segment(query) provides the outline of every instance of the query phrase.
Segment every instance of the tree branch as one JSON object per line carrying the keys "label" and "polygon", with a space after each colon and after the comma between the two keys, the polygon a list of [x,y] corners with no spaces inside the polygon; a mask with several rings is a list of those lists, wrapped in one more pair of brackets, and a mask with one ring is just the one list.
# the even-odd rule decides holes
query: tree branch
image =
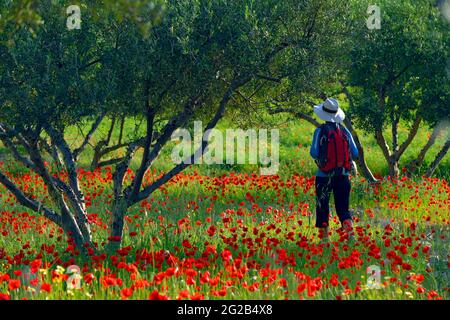
{"label": "tree branch", "polygon": [[280,83],[281,83],[282,78],[281,80],[281,78],[275,78],[273,77],[260,74],[256,74],[256,77],[262,79],[273,82]]}
{"label": "tree branch", "polygon": [[86,64],[82,66],[77,70],[82,71],[85,69],[102,61],[102,59],[100,58],[98,58],[94,60],[89,62]]}
{"label": "tree branch", "polygon": [[426,174],[427,177],[431,177],[438,166],[441,160],[444,158],[448,151],[450,147],[450,139],[447,139],[446,143],[444,145],[440,151],[439,151],[434,160],[429,167]]}
{"label": "tree branch", "polygon": [[45,217],[57,224],[58,226],[62,226],[62,220],[60,216],[50,209],[44,206],[40,203],[36,201],[31,199],[24,194],[9,178],[0,171],[0,183],[4,185],[16,198],[19,203],[24,206],[38,213],[42,213]]}
{"label": "tree branch", "polygon": [[279,107],[277,108],[268,110],[269,114],[286,113],[290,113],[294,115],[298,118],[305,120],[310,123],[316,127],[320,127],[320,123],[311,116],[305,113],[296,110],[292,108],[285,108]]}
{"label": "tree branch", "polygon": [[146,127],[146,135],[144,145],[144,152],[142,157],[140,166],[137,172],[134,180],[132,184],[132,188],[130,197],[135,197],[138,193],[141,187],[144,176],[148,169],[148,162],[149,160],[151,143],[153,138],[154,125],[154,121],[156,112],[156,108],[158,108],[167,90],[164,91],[161,95],[157,107],[156,105],[154,110],[150,105],[149,89],[150,90],[148,81],[146,81],[145,88],[145,98],[146,120],[147,120]]}
{"label": "tree branch", "polygon": [[[359,155],[357,160],[356,158],[356,162],[360,168],[363,175],[369,182],[373,183],[377,183],[378,181],[374,176],[367,164],[365,160],[365,154],[364,149],[360,141],[359,136],[355,129],[354,130],[353,125],[349,116],[345,116],[344,123],[350,132],[353,138],[358,149]],[[348,90],[343,81],[340,81],[342,87],[342,91],[346,96],[349,102],[351,110],[355,108],[353,97]]]}
{"label": "tree branch", "polygon": [[[183,123],[189,120],[192,116],[197,105],[202,103],[199,95],[195,96],[197,97],[193,97],[187,101],[184,107],[183,111],[169,121],[165,126],[154,145],[151,151],[148,155],[146,163],[144,165],[147,171],[153,162],[157,157],[163,147],[169,140],[173,132]],[[138,193],[132,193],[134,186],[138,184],[134,181],[131,186],[127,188],[124,192],[125,196],[130,200],[128,201],[134,202],[133,198],[135,198]],[[138,185],[139,189],[142,185]]]}
{"label": "tree branch", "polygon": [[389,162],[391,161],[391,154],[389,148],[381,130],[382,129],[375,129],[375,136],[377,143],[380,147],[386,160]]}
{"label": "tree branch", "polygon": [[416,116],[415,120],[406,140],[402,143],[395,155],[397,159],[399,159],[414,139],[417,134],[422,118],[419,114],[416,114]]}
{"label": "tree branch", "polygon": [[386,80],[383,85],[383,88],[387,88],[389,86],[397,79],[407,71],[410,67],[414,65],[414,63],[411,63],[407,65],[401,70],[400,70],[398,74],[393,74],[389,77]]}
{"label": "tree branch", "polygon": [[134,204],[147,198],[147,197],[161,186],[167,182],[173,177],[182,171],[197,159],[202,156],[207,149],[209,142],[209,130],[214,128],[223,116],[227,104],[235,90],[249,81],[251,77],[246,77],[239,80],[233,81],[229,88],[227,90],[222,98],[217,111],[215,115],[207,125],[204,130],[206,134],[202,141],[202,144],[192,155],[176,166],[170,171],[154,182],[150,185],[146,187],[134,198],[130,204]]}
{"label": "tree branch", "polygon": [[434,144],[435,143],[437,138],[441,131],[445,128],[444,121],[442,121],[435,125],[435,126],[430,137],[425,145],[421,150],[418,155],[416,159],[411,161],[407,166],[409,174],[411,174],[418,168],[422,166],[424,160],[426,155],[429,150]]}
{"label": "tree branch", "polygon": [[89,142],[95,132],[99,126],[105,116],[105,114],[107,113],[103,112],[102,113],[95,121],[92,125],[88,133],[85,137],[84,141],[82,142],[81,146],[73,151],[73,157],[75,161],[76,161],[81,152],[83,151]]}

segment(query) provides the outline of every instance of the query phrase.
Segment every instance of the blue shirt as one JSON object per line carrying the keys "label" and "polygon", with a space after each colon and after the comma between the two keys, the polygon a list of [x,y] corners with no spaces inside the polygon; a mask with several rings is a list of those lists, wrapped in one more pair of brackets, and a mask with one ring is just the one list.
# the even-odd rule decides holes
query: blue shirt
{"label": "blue shirt", "polygon": [[[310,151],[311,158],[318,159],[319,155],[319,138],[321,130],[321,127],[318,127],[315,131],[314,133],[313,140]],[[352,159],[357,158],[359,154],[358,148],[357,147],[350,132],[347,128],[343,127],[349,139],[350,154]],[[316,176],[321,177],[327,177],[330,175],[329,174],[322,172],[319,168],[316,173]],[[347,170],[343,170],[343,174],[345,175],[349,175],[349,171]]]}

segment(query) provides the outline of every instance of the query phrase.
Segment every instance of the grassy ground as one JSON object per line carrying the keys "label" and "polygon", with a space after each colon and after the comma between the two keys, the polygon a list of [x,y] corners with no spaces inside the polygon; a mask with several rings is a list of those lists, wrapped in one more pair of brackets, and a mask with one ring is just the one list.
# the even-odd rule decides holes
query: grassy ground
{"label": "grassy ground", "polygon": [[[316,167],[309,155],[309,149],[315,127],[307,122],[280,116],[274,120],[270,119],[266,125],[261,125],[261,128],[278,128],[280,132],[280,170],[279,174],[288,176],[294,172],[312,176],[316,172]],[[365,149],[366,162],[373,173],[385,177],[389,171],[381,150],[376,143],[374,137],[358,130],[362,144]],[[402,157],[400,163],[400,169],[416,157],[427,141],[432,131],[426,126],[422,125],[413,141]],[[195,165],[188,169],[207,174],[222,174],[231,170],[235,172],[248,173],[255,172],[258,168],[253,165],[224,165],[211,166]],[[426,170],[427,166],[433,161],[435,156],[445,143],[446,138],[445,134],[441,134],[433,146],[426,155],[422,172]],[[155,163],[154,169],[168,171],[172,165],[170,156],[173,144],[169,144],[163,151],[161,159]],[[450,178],[450,158],[448,154],[441,162],[434,175],[446,179]],[[131,139],[136,136],[136,131],[141,133],[141,129],[136,129],[136,121],[128,119],[125,126],[125,137]],[[106,136],[110,123],[105,120],[92,140],[93,144]],[[74,147],[79,145],[80,141],[79,131],[72,127],[69,134],[69,139]],[[88,167],[92,158],[93,150],[89,146],[81,159],[82,166]],[[231,120],[222,120],[217,127],[224,132],[225,129],[240,128]],[[400,124],[399,129],[399,143],[403,142],[406,138],[409,131],[407,126]],[[385,137],[389,145],[391,144],[391,137],[388,130],[385,131]],[[123,156],[123,149],[111,155],[116,156]],[[116,129],[112,138],[117,140],[119,133]],[[134,169],[138,164],[134,161],[133,165]],[[242,149],[237,152],[247,152]],[[0,154],[4,152],[0,147]],[[82,129],[86,132],[88,127]]]}
{"label": "grassy ground", "polygon": [[[317,169],[309,154],[309,149],[315,127],[303,120],[293,120],[288,117],[279,117],[275,120],[269,119],[267,125],[262,125],[261,128],[278,128],[280,132],[280,169],[279,174],[288,176],[293,172],[309,175],[313,175]],[[386,176],[389,171],[381,150],[376,143],[374,137],[358,130],[362,144],[365,149],[365,156],[369,167],[373,173],[379,176]],[[235,172],[246,173],[256,172],[258,166],[250,165],[229,165],[225,164],[212,166],[198,165],[193,165],[187,172],[197,171],[209,175],[224,174],[231,170]],[[413,141],[402,157],[400,163],[401,168],[417,157],[421,149],[427,142],[432,131],[426,126],[422,125]],[[446,138],[445,134],[441,134],[426,156],[422,170],[418,175],[424,172],[429,164],[433,161],[435,156],[445,143]],[[170,143],[163,151],[161,158],[153,164],[155,169],[166,171],[172,167],[170,156],[174,144]],[[440,177],[448,180],[450,176],[450,156],[446,155],[435,172],[435,177]],[[128,118],[125,125],[124,138],[130,140],[135,138],[137,132],[142,134],[142,128],[136,128],[136,121]],[[104,121],[90,142],[94,145],[106,136],[111,122]],[[68,131],[68,140],[73,148],[79,146],[81,137],[79,129],[72,126]],[[80,159],[81,166],[86,168],[90,165],[94,149],[88,146]],[[217,127],[224,132],[225,130],[240,127],[231,120],[222,120]],[[407,126],[400,124],[399,129],[399,139],[400,143],[405,140],[409,131]],[[7,158],[7,152],[0,143],[0,159]],[[109,156],[120,157],[126,151],[121,149]],[[391,137],[388,130],[385,131],[385,137],[389,145],[391,144]],[[120,132],[116,129],[113,134],[113,141],[117,141]],[[135,168],[139,165],[135,160],[131,166]],[[86,125],[82,130],[86,132],[90,129]],[[236,150],[240,152],[247,152],[247,150]],[[16,168],[20,172],[21,168]]]}
{"label": "grassy ground", "polygon": [[[68,243],[60,230],[44,219],[20,207],[4,189],[0,187],[0,298],[22,299],[182,299],[441,299],[448,299],[448,263],[449,187],[445,179],[402,178],[398,181],[385,180],[376,188],[370,187],[357,176],[352,179],[351,205],[357,228],[357,239],[349,242],[341,231],[332,208],[331,243],[319,244],[314,226],[314,164],[309,157],[309,143],[314,127],[293,121],[280,127],[280,176],[261,176],[251,173],[253,166],[195,166],[177,177],[147,200],[129,210],[126,220],[124,248],[112,256],[98,254],[83,259]],[[88,210],[95,240],[101,249],[108,235],[111,175],[109,170],[79,173],[88,201]],[[25,190],[45,202],[46,193],[39,178],[22,170],[13,162],[6,162],[1,169],[15,174],[15,178]],[[370,137],[363,137],[369,165],[375,173],[384,174],[386,170],[379,151]],[[405,156],[404,162],[413,157],[425,142],[427,130],[423,128]],[[150,184],[160,170],[167,170],[170,164],[167,160],[170,150],[166,150],[153,173],[145,179]],[[380,267],[380,285],[375,290],[366,269],[372,266]],[[70,289],[70,280],[81,278],[80,289]],[[448,156],[441,164],[440,172],[449,172]],[[80,272],[71,273],[70,265],[80,266]],[[439,140],[430,155],[443,143]],[[401,139],[406,134],[402,128]]]}

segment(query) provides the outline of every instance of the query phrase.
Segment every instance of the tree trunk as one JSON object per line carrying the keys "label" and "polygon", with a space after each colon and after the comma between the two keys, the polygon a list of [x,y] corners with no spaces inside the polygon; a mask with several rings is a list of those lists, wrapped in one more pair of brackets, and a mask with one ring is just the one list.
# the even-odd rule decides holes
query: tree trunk
{"label": "tree trunk", "polygon": [[[365,158],[364,149],[361,143],[358,135],[351,122],[350,118],[347,116],[344,120],[345,125],[349,130],[352,135],[356,145],[358,149],[359,155],[355,162],[356,162],[358,166],[360,171],[365,178],[367,180],[371,183],[375,183],[379,181],[373,176],[373,175],[366,162]],[[354,102],[353,98],[343,81],[340,82],[343,88],[342,89],[348,100],[352,109],[354,108]]]}
{"label": "tree trunk", "polygon": [[393,157],[392,156],[389,160],[388,165],[389,163],[389,176],[393,178],[399,176],[399,164],[398,160]]}
{"label": "tree trunk", "polygon": [[427,177],[431,177],[441,161],[447,153],[450,146],[450,140],[448,139],[445,144],[436,156],[436,157],[428,169],[426,175]]}
{"label": "tree trunk", "polygon": [[419,154],[415,160],[413,160],[407,164],[406,168],[408,169],[408,176],[410,176],[418,170],[423,164],[425,157],[427,153],[434,144],[436,142],[437,138],[444,127],[442,122],[436,125],[433,129],[433,131],[430,137],[425,145],[421,150]]}
{"label": "tree trunk", "polygon": [[390,116],[391,118],[391,123],[392,143],[392,151],[395,155],[398,151],[398,125],[399,119],[395,117],[395,110],[393,109]]}
{"label": "tree trunk", "polygon": [[85,244],[90,244],[90,239],[86,239],[83,235],[74,216],[68,213],[64,214],[63,212],[62,217],[62,227],[66,234],[72,239],[74,244],[76,248],[82,252],[84,255],[86,252]]}
{"label": "tree trunk", "polygon": [[94,151],[94,153],[90,167],[91,171],[93,171],[98,168],[100,160],[103,155],[101,151],[102,147],[102,145],[98,144],[100,145],[95,146]]}
{"label": "tree trunk", "polygon": [[124,197],[120,197],[115,199],[113,204],[112,215],[112,220],[110,228],[111,231],[109,241],[107,247],[107,251],[114,252],[120,247],[123,236],[124,222],[124,217],[126,213],[128,207],[128,203]]}
{"label": "tree trunk", "polygon": [[383,155],[388,165],[389,169],[389,176],[394,177],[398,176],[399,172],[398,165],[398,161],[393,154],[391,154],[389,147],[383,135],[382,130],[381,128],[377,128],[375,131],[375,135],[376,141],[383,153]]}
{"label": "tree trunk", "polygon": [[359,157],[355,161],[362,175],[365,179],[371,183],[377,183],[378,181],[374,176],[367,164],[364,157],[364,152],[358,146],[359,152]]}
{"label": "tree trunk", "polygon": [[358,149],[359,154],[358,159],[355,160],[363,177],[371,183],[376,183],[378,180],[374,177],[365,160],[364,149],[359,139],[359,137],[357,133],[354,129],[352,125],[351,121],[347,116],[344,120],[345,125],[349,130],[352,135],[356,145]]}

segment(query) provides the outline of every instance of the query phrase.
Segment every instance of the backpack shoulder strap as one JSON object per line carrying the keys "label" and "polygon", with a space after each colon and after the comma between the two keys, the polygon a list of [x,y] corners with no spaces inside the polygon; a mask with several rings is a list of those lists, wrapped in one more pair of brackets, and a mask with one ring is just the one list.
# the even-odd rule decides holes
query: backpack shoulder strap
{"label": "backpack shoulder strap", "polygon": [[344,137],[348,140],[350,140],[349,133],[346,128],[347,127],[345,127],[341,124],[339,124],[340,129],[343,134]]}
{"label": "backpack shoulder strap", "polygon": [[324,146],[324,143],[326,143],[328,139],[328,133],[329,129],[326,123],[325,124],[321,124],[318,128],[320,130],[317,139],[318,137],[318,142],[319,146]]}
{"label": "backpack shoulder strap", "polygon": [[328,123],[325,123],[321,125],[320,126],[319,128],[321,129],[321,134],[327,133],[330,129],[330,127]]}

